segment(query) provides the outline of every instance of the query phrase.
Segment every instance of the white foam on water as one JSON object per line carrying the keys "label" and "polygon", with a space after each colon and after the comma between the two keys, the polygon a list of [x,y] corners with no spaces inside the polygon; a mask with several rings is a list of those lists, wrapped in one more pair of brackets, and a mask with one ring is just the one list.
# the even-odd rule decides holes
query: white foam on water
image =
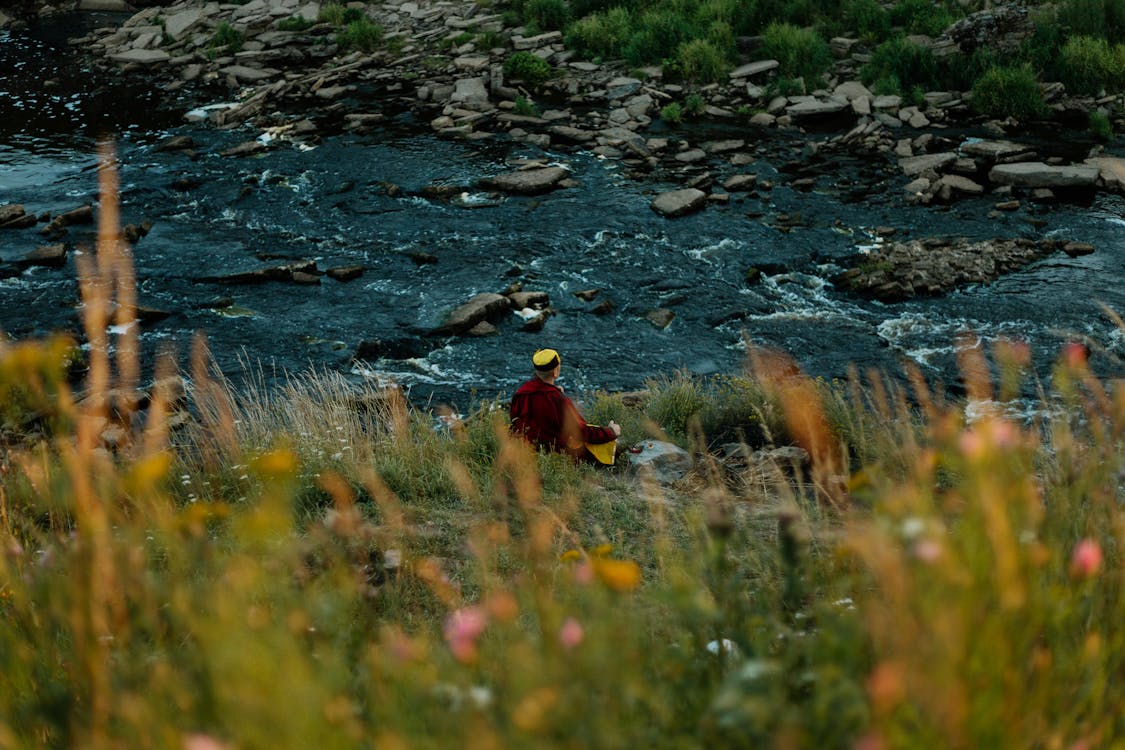
{"label": "white foam on water", "polygon": [[683,251],[684,255],[695,260],[702,261],[709,264],[712,263],[710,257],[716,254],[728,252],[743,247],[743,243],[729,238],[725,238],[717,243],[696,248],[688,248]]}

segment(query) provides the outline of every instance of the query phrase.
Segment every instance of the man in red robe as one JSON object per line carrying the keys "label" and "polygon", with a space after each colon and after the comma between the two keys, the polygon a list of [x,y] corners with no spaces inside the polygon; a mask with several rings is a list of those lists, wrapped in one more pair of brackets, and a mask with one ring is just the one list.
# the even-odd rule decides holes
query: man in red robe
{"label": "man in red robe", "polygon": [[536,351],[532,359],[535,375],[521,386],[513,396],[510,408],[511,432],[525,438],[537,447],[565,453],[578,460],[593,462],[594,458],[587,448],[587,444],[600,444],[613,442],[620,435],[621,427],[611,420],[607,428],[588,425],[573,403],[555,383],[561,369],[561,358],[553,348]]}

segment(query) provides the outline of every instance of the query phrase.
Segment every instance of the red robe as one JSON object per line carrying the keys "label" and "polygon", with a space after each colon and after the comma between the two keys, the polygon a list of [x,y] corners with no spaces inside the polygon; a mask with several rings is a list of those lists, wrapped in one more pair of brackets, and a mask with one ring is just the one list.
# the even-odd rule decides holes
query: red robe
{"label": "red robe", "polygon": [[564,395],[560,388],[537,377],[533,377],[522,385],[513,396],[510,407],[511,432],[525,438],[538,447],[566,453],[579,460],[593,460],[585,447],[586,443],[606,443],[616,439],[615,433],[609,428],[588,425],[570,399]]}

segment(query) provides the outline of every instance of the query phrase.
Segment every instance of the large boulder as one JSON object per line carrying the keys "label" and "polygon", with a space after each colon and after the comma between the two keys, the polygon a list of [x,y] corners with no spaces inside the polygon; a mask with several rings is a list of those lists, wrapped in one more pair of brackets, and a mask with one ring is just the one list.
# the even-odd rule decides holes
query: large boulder
{"label": "large boulder", "polygon": [[702,209],[706,203],[707,195],[701,190],[694,188],[687,188],[659,194],[651,203],[650,207],[655,211],[669,218],[679,217]]}
{"label": "large boulder", "polygon": [[465,334],[479,323],[498,319],[511,308],[513,302],[503,295],[491,293],[482,293],[476,295],[466,302],[451,311],[442,325],[432,331],[433,335]]}
{"label": "large boulder", "polygon": [[630,464],[640,472],[658,482],[666,484],[679,480],[692,468],[693,462],[689,453],[672,443],[656,440],[647,440],[639,445],[640,452],[629,454]]}
{"label": "large boulder", "polygon": [[958,52],[968,56],[978,49],[985,48],[991,53],[1002,56],[1016,52],[1023,43],[1035,33],[1035,24],[1030,15],[1028,6],[1022,2],[1014,2],[987,8],[972,14],[951,25],[935,42],[935,54],[944,55]]}
{"label": "large boulder", "polygon": [[1028,188],[1094,188],[1100,172],[1099,166],[1083,165],[1052,166],[1042,162],[1021,162],[994,166],[989,172],[990,181],[1000,184]]}
{"label": "large boulder", "polygon": [[564,168],[556,166],[522,170],[481,180],[480,184],[487,188],[498,190],[503,192],[524,195],[532,195],[548,192],[559,187],[561,182],[569,176],[569,171]]}

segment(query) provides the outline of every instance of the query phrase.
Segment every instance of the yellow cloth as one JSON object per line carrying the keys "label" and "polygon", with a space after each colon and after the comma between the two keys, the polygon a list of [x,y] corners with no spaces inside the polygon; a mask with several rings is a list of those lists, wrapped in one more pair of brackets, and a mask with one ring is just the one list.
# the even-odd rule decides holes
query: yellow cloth
{"label": "yellow cloth", "polygon": [[595,458],[600,463],[606,465],[613,465],[615,461],[616,447],[617,440],[599,444],[593,444],[587,443],[586,448]]}

